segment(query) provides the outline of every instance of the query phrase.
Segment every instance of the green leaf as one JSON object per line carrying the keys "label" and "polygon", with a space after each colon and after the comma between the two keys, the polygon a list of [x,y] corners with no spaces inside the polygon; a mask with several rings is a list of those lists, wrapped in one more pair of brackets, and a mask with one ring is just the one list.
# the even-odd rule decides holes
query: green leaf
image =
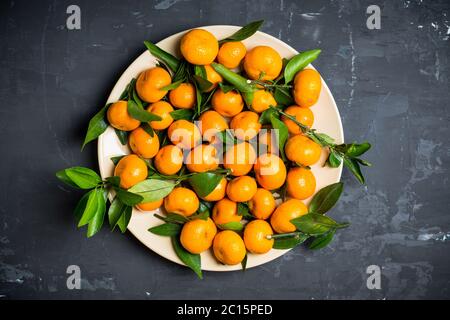
{"label": "green leaf", "polygon": [[138,95],[135,87],[136,81],[137,80],[133,79],[131,85],[130,90],[132,90],[131,94],[132,98],[132,99],[138,106],[142,108],[144,107],[144,103],[143,102]]}
{"label": "green leaf", "polygon": [[341,165],[342,161],[342,156],[341,156],[337,153],[333,151],[331,151],[328,158],[328,165],[333,168],[339,167]]}
{"label": "green leaf", "polygon": [[292,223],[296,226],[297,230],[303,233],[311,235],[320,235],[326,233],[332,229],[343,228],[347,227],[350,224],[346,223],[338,223],[329,217],[321,214],[315,213],[310,213],[291,220]]}
{"label": "green leaf", "polygon": [[334,235],[336,231],[337,230],[333,229],[328,232],[324,234],[314,238],[314,240],[309,244],[308,248],[312,250],[315,250],[323,248],[329,244],[333,239]]}
{"label": "green leaf", "polygon": [[165,63],[174,73],[177,69],[179,64],[179,60],[169,53],[161,49],[152,43],[148,41],[144,41],[144,43],[147,48],[153,56]]}
{"label": "green leaf", "polygon": [[82,215],[85,210],[90,193],[88,192],[84,194],[77,204],[74,210],[74,215],[76,219],[76,221],[79,221],[81,219]]}
{"label": "green leaf", "polygon": [[213,83],[212,83],[206,79],[198,75],[194,75],[193,78],[195,81],[197,86],[201,92],[207,92],[213,85]]}
{"label": "green leaf", "polygon": [[288,84],[300,70],[301,70],[317,58],[321,51],[319,48],[314,50],[306,51],[298,54],[291,59],[290,59],[285,68],[284,73],[285,83]]}
{"label": "green leaf", "polygon": [[271,108],[264,110],[261,114],[259,120],[260,123],[264,125],[265,124],[271,124],[271,119],[272,115],[277,116],[277,113],[275,108]]}
{"label": "green leaf", "polygon": [[350,157],[357,157],[363,154],[368,151],[371,147],[370,143],[366,142],[359,144],[354,143],[349,145],[346,145],[345,155],[346,155]]}
{"label": "green leaf", "polygon": [[170,213],[166,214],[166,217],[162,217],[156,214],[155,215],[156,217],[161,218],[162,218],[162,220],[168,223],[176,223],[183,224],[189,221],[190,220],[186,217],[182,215],[174,213]]}
{"label": "green leaf", "polygon": [[110,104],[104,106],[98,113],[93,116],[89,122],[88,128],[86,134],[82,147],[82,150],[86,144],[96,139],[107,129],[108,125],[108,124],[105,118],[106,112]]}
{"label": "green leaf", "polygon": [[259,20],[250,23],[246,25],[230,36],[224,39],[219,42],[221,44],[225,42],[238,41],[242,41],[252,36],[261,26],[264,22],[264,20]]}
{"label": "green leaf", "polygon": [[175,236],[171,238],[174,249],[177,255],[183,263],[194,271],[201,280],[203,278],[202,274],[201,265],[201,258],[199,254],[193,254],[189,252],[183,248],[178,237]]}
{"label": "green leaf", "polygon": [[162,118],[150,112],[146,111],[143,107],[138,105],[137,103],[132,100],[128,100],[127,110],[130,116],[133,118],[142,122],[158,121],[162,120]]}
{"label": "green leaf", "polygon": [[130,192],[120,188],[115,188],[116,194],[119,199],[125,204],[129,206],[133,206],[145,201],[142,200],[144,199],[141,195]]}
{"label": "green leaf", "polygon": [[188,217],[189,220],[197,220],[195,219],[207,220],[209,218],[210,214],[209,209],[208,210],[199,212],[200,211],[197,211],[198,213],[194,215]]}
{"label": "green leaf", "polygon": [[199,114],[201,113],[202,100],[202,96],[201,91],[198,86],[199,85],[195,84],[196,94],[196,113]]}
{"label": "green leaf", "polygon": [[134,78],[129,82],[131,83],[128,83],[121,95],[120,94],[119,100],[128,100],[129,96],[130,87],[132,82],[136,80]]}
{"label": "green leaf", "polygon": [[194,111],[191,109],[178,109],[171,112],[170,113],[170,114],[174,121],[182,119],[185,120],[190,120],[192,119],[194,115]]}
{"label": "green leaf", "polygon": [[333,138],[328,135],[324,133],[315,133],[315,136],[319,138],[320,141],[321,139],[321,145],[329,145],[333,144],[335,140]]}
{"label": "green leaf", "polygon": [[194,71],[195,75],[199,76],[204,79],[207,79],[207,75],[205,67],[202,65],[195,65],[194,67]]}
{"label": "green leaf", "polygon": [[59,180],[68,185],[72,187],[80,189],[79,188],[79,186],[72,181],[67,175],[65,171],[65,169],[64,169],[57,172],[56,171],[56,176]]}
{"label": "green leaf", "polygon": [[369,167],[373,165],[369,162],[359,158],[354,158],[358,163],[364,166],[368,166]]}
{"label": "green leaf", "polygon": [[119,140],[122,145],[127,145],[128,141],[128,132],[120,130],[115,128],[114,130]]}
{"label": "green leaf", "polygon": [[121,155],[119,156],[115,156],[110,158],[111,162],[112,161],[114,165],[117,165],[120,160],[124,157],[125,157],[125,155]]}
{"label": "green leaf", "polygon": [[183,82],[183,80],[179,80],[177,81],[172,83],[168,85],[161,88],[159,89],[162,91],[167,91],[175,89],[179,87]]}
{"label": "green leaf", "polygon": [[285,156],[284,147],[288,138],[289,134],[287,126],[278,118],[274,115],[276,114],[271,114],[270,118],[272,126],[275,130],[276,131],[274,131],[278,138],[278,144],[281,155],[284,160]]}
{"label": "green leaf", "polygon": [[117,220],[117,225],[122,233],[125,233],[130,220],[132,215],[132,208],[131,206],[127,206],[123,213],[120,217],[118,221]]}
{"label": "green leaf", "polygon": [[230,222],[223,224],[219,224],[218,227],[223,230],[241,231],[243,230],[244,226],[242,223],[233,221],[234,222]]}
{"label": "green leaf", "polygon": [[246,271],[247,265],[248,255],[246,254],[244,258],[241,263],[241,264],[243,271]]}
{"label": "green leaf", "polygon": [[295,102],[288,88],[278,87],[274,90],[274,98],[278,104],[286,106],[289,106],[295,104]]}
{"label": "green leaf", "polygon": [[344,164],[353,174],[361,184],[365,184],[365,180],[362,174],[358,161],[357,161],[354,159],[346,157],[344,157]]}
{"label": "green leaf", "polygon": [[181,80],[182,82],[186,82],[188,79],[190,64],[184,59],[182,59],[179,64],[177,69],[172,79],[173,82],[177,82]]}
{"label": "green leaf", "polygon": [[169,194],[173,189],[176,185],[174,181],[169,180],[151,179],[147,179],[135,185],[127,190],[131,193],[138,195],[142,197],[142,202],[151,202],[159,200],[163,198]]}
{"label": "green leaf", "polygon": [[155,132],[154,132],[153,128],[149,125],[150,124],[146,122],[141,124],[141,128],[148,134],[152,137],[154,137]]}
{"label": "green leaf", "polygon": [[343,182],[339,182],[327,186],[318,191],[314,196],[309,205],[309,211],[315,213],[319,214],[323,214],[329,211],[337,202],[343,190]]}
{"label": "green leaf", "polygon": [[210,64],[218,74],[219,73],[223,78],[223,79],[231,84],[238,90],[242,93],[252,93],[256,91],[256,87],[254,85],[250,84],[247,82],[248,80],[242,76],[228,69],[224,66],[220,64],[214,62]]}
{"label": "green leaf", "polygon": [[205,172],[203,173],[199,173],[195,174],[188,178],[188,181],[192,187],[199,197],[205,197],[211,193],[216,187],[220,182],[224,175],[211,172]]}
{"label": "green leaf", "polygon": [[107,177],[106,180],[110,185],[116,188],[119,188],[120,184],[120,177],[116,176],[111,176],[113,177]]}
{"label": "green leaf", "polygon": [[87,233],[87,237],[91,237],[97,233],[101,228],[103,224],[106,210],[107,193],[105,189],[96,189],[98,203],[96,211],[94,216],[90,221],[88,225]]}
{"label": "green leaf", "polygon": [[224,92],[222,93],[227,93],[231,91],[236,90],[236,87],[232,85],[223,84],[222,82],[220,83],[219,84],[219,88]]}
{"label": "green leaf", "polygon": [[307,240],[309,237],[309,235],[301,234],[290,237],[288,237],[276,238],[274,242],[273,248],[276,249],[290,249],[295,247]]}
{"label": "green leaf", "polygon": [[67,177],[75,184],[82,189],[90,189],[95,188],[98,184],[102,182],[100,176],[94,171],[88,168],[82,167],[71,167],[73,168],[68,168],[64,170]]}
{"label": "green leaf", "polygon": [[80,219],[78,223],[78,227],[84,226],[90,222],[94,216],[97,210],[98,204],[98,194],[96,189],[92,189],[94,190],[89,191],[87,200],[86,205]]}
{"label": "green leaf", "polygon": [[109,208],[108,213],[108,218],[111,230],[114,230],[120,218],[125,212],[125,211],[130,210],[131,212],[131,207],[126,205],[117,197],[115,197]]}
{"label": "green leaf", "polygon": [[247,204],[242,202],[238,202],[237,205],[237,215],[241,216],[246,219],[252,219],[254,218],[253,215],[250,214],[248,205]]}
{"label": "green leaf", "polygon": [[161,225],[153,227],[147,230],[150,232],[161,236],[170,236],[168,237],[177,236],[181,231],[182,227],[180,224],[170,223],[166,223]]}

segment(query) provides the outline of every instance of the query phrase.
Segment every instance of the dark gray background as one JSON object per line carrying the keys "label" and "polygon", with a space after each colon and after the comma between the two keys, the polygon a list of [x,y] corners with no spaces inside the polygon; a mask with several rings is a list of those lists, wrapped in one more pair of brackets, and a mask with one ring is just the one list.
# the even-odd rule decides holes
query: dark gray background
{"label": "dark gray background", "polygon": [[[194,298],[277,299],[368,298],[373,299],[450,298],[450,172],[449,64],[450,6],[448,1],[223,1],[160,0],[156,1],[2,1],[0,25],[0,143],[2,151],[0,166],[0,298],[134,298],[141,299]],[[206,272],[204,281],[198,281],[193,273],[152,253],[130,235],[109,232],[106,228],[92,239],[85,239],[85,231],[76,229],[72,211],[81,193],[60,185],[53,174],[59,169],[75,165],[97,168],[96,145],[91,143],[81,154],[80,147],[88,120],[104,103],[113,85],[128,64],[144,50],[142,41],[148,39],[156,42],[174,33],[199,25],[222,24],[242,25],[256,19],[266,19],[262,30],[281,39],[299,50],[321,47],[323,53],[315,63],[333,93],[340,110],[347,141],[368,139],[375,145],[367,157],[375,166],[366,172],[367,187],[360,186],[348,172],[344,171],[345,193],[332,216],[352,223],[350,228],[341,232],[329,248],[314,253],[299,248],[272,262],[245,272],[216,273]],[[77,31],[66,30],[66,9],[69,4],[79,4],[82,15],[82,29]],[[80,265],[82,273],[82,290],[66,290],[66,267],[72,264]],[[382,290],[368,290],[366,268],[372,264],[382,266]],[[369,4],[379,4],[382,13],[381,30],[368,30],[366,9]]]}

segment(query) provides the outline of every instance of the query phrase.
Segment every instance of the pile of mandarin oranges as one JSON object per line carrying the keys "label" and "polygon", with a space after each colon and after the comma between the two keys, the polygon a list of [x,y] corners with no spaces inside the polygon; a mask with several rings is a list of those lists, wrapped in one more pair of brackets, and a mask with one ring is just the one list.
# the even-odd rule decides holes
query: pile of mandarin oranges
{"label": "pile of mandarin oranges", "polygon": [[[244,98],[242,93],[235,89],[225,90],[226,81],[213,66],[219,64],[225,68],[239,72],[248,79],[261,84],[276,80],[283,70],[283,59],[275,49],[264,45],[248,48],[240,41],[219,42],[213,34],[204,29],[193,29],[181,38],[180,51],[183,59],[191,65],[203,67],[211,87],[206,90],[213,93],[207,107],[194,119],[173,119],[171,112],[182,109],[195,109],[197,96],[195,83],[186,81],[169,90],[163,89],[173,84],[173,74],[162,66],[155,66],[140,73],[135,82],[135,89],[140,99],[146,103],[146,110],[161,119],[147,123],[157,134],[152,135],[142,127],[142,123],[131,116],[127,109],[127,101],[121,100],[111,104],[107,111],[107,118],[111,126],[119,130],[128,132],[128,143],[132,153],[120,159],[115,168],[114,175],[120,177],[120,188],[128,189],[148,178],[148,160],[161,176],[176,176],[180,174],[210,172],[220,169],[227,172],[210,194],[200,197],[188,184],[180,183],[163,199],[136,205],[142,211],[152,211],[162,207],[162,212],[181,215],[188,218],[195,215],[203,201],[211,206],[211,216],[204,219],[189,219],[183,225],[178,238],[184,249],[193,254],[199,254],[211,248],[217,260],[226,265],[240,264],[248,253],[263,254],[272,249],[274,243],[273,234],[294,232],[297,228],[289,221],[309,212],[303,201],[316,192],[316,180],[310,166],[318,162],[322,151],[321,146],[304,135],[296,122],[284,116],[280,119],[288,129],[289,135],[285,144],[283,154],[280,153],[278,135],[272,126],[260,122],[261,113],[277,105],[273,93],[263,85],[259,85],[254,93],[250,105]],[[312,127],[314,120],[314,115],[310,108],[317,102],[321,89],[321,78],[317,70],[305,68],[296,74],[290,90],[295,103],[283,111],[305,126]],[[244,217],[238,213],[240,204],[245,204],[252,218]],[[221,133],[230,132],[232,142],[224,145]],[[242,223],[242,230],[231,230],[226,227],[233,222]],[[279,195],[284,189],[285,197]],[[162,135],[167,142],[163,145]]]}

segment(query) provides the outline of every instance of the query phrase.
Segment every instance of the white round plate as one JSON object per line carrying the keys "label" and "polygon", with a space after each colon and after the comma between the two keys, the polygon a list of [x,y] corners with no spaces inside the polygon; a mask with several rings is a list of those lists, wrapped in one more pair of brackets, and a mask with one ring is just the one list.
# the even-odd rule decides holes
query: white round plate
{"label": "white round plate", "polygon": [[[146,246],[163,257],[179,264],[183,264],[177,256],[173,249],[170,238],[156,235],[146,231],[151,227],[161,224],[163,222],[153,216],[158,210],[151,212],[142,212],[134,208],[132,216],[127,229]],[[322,88],[319,100],[312,108],[315,117],[314,128],[335,138],[338,143],[343,143],[343,132],[342,125],[337,107],[331,92],[322,79]],[[129,147],[121,145],[113,130],[110,126],[98,139],[98,156],[100,172],[103,179],[112,175],[114,168],[111,157],[130,153]],[[111,103],[117,101],[128,83],[142,71],[155,66],[157,60],[146,50],[129,66],[119,79],[106,102]],[[297,51],[285,43],[274,37],[262,32],[258,32],[251,37],[243,41],[248,50],[258,45],[266,45],[275,49],[282,57],[289,58],[297,54]],[[321,161],[312,167],[317,183],[317,191],[325,186],[340,181],[342,167],[336,168],[322,167],[327,155],[323,151]],[[201,255],[202,269],[209,271],[227,271],[240,270],[242,265],[228,266],[220,264],[213,256],[212,252],[208,251]],[[279,257],[289,250],[274,250],[262,255],[248,254],[247,269],[263,264]],[[187,30],[171,36],[157,43],[158,46],[174,55],[179,55],[179,41]],[[219,39],[223,39],[237,31],[241,27],[224,25],[200,27],[209,31]]]}

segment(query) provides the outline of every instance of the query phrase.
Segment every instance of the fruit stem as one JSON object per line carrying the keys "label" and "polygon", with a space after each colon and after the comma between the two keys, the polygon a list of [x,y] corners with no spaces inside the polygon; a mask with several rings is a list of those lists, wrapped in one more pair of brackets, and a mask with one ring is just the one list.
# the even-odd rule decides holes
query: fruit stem
{"label": "fruit stem", "polygon": [[336,145],[325,140],[319,135],[316,134],[315,130],[310,128],[310,127],[303,124],[298,121],[295,116],[290,115],[286,113],[278,108],[270,107],[271,108],[276,112],[277,112],[282,115],[291,120],[297,125],[299,126],[303,133],[309,137],[319,141],[322,146],[330,147],[333,151]]}
{"label": "fruit stem", "polygon": [[270,235],[266,236],[266,237],[268,240],[281,238],[294,236],[301,235],[301,232],[289,232],[291,233],[286,233]]}
{"label": "fruit stem", "polygon": [[165,63],[172,71],[172,72],[176,72],[178,68],[179,62],[179,60],[169,53],[163,50],[154,44],[148,41],[144,41],[145,46],[146,46],[150,53],[158,59]]}

